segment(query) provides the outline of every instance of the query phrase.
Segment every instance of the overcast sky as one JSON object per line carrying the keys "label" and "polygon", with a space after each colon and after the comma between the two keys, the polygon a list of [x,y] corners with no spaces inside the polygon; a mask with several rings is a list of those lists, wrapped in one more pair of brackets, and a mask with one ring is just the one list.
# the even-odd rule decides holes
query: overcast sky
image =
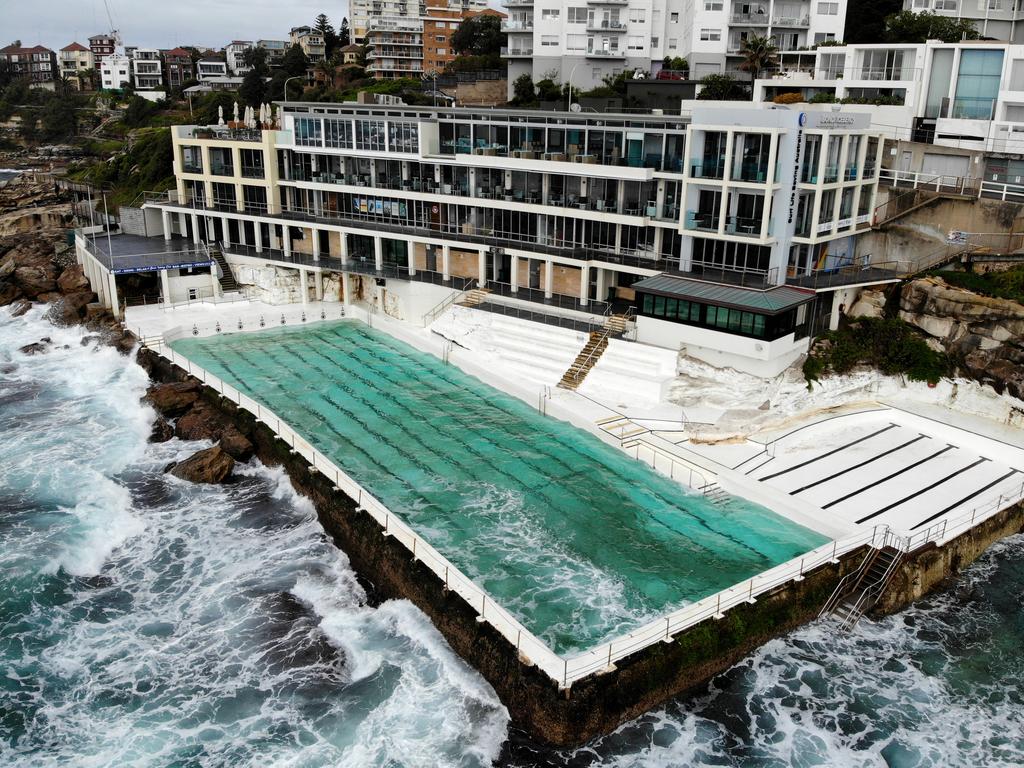
{"label": "overcast sky", "polygon": [[[164,48],[186,45],[220,48],[234,39],[287,39],[291,27],[312,23],[318,13],[325,12],[336,28],[348,11],[348,0],[107,0],[115,23],[127,45]],[[58,50],[73,41],[87,44],[87,38],[110,29],[103,0],[0,0],[0,48],[18,38],[27,46],[39,44]]]}

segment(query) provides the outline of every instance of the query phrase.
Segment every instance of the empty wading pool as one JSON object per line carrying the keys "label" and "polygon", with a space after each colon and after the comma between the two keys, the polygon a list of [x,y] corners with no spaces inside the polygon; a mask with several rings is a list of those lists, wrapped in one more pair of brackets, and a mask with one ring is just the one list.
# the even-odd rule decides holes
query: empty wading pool
{"label": "empty wading pool", "polygon": [[627,631],[660,614],[724,589],[826,542],[822,536],[745,500],[732,498],[723,505],[712,504],[579,429],[539,415],[527,405],[430,356],[353,320],[307,327],[178,340],[172,347],[178,352],[267,406],[404,520],[557,653],[579,651]]}

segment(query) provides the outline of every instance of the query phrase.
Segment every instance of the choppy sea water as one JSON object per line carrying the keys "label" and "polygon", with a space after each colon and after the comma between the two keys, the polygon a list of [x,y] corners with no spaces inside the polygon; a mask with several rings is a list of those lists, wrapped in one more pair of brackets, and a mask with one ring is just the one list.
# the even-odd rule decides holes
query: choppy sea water
{"label": "choppy sea water", "polygon": [[[848,638],[817,624],[770,643],[714,681],[703,696],[664,707],[583,748],[568,753],[542,749],[511,728],[505,710],[489,685],[457,657],[421,613],[403,600],[369,608],[346,558],[326,540],[311,510],[280,473],[252,464],[234,485],[217,488],[192,486],[162,475],[163,465],[202,444],[146,444],[151,414],[137,403],[146,386],[144,373],[111,350],[81,345],[82,331],[52,329],[35,312],[15,320],[0,312],[0,766],[812,766],[1018,766],[1024,764],[1024,616],[1018,596],[1024,587],[1024,536],[997,545],[949,590],[881,623],[864,623]],[[58,345],[50,354],[26,358],[16,349],[47,334]]]}

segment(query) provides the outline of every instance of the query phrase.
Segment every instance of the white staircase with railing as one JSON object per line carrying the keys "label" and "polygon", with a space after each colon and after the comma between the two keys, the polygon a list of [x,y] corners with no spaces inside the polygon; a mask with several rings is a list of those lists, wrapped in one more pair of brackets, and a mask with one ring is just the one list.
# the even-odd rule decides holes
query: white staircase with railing
{"label": "white staircase with railing", "polygon": [[873,607],[889,585],[903,558],[907,543],[886,528],[882,533],[880,543],[873,542],[858,569],[841,580],[818,616],[834,616],[842,629],[848,631],[853,629],[865,613]]}

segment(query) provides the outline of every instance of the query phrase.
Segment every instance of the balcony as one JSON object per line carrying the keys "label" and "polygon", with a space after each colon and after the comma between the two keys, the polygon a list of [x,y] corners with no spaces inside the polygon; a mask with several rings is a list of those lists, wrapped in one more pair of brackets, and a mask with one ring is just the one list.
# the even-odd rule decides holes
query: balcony
{"label": "balcony", "polygon": [[768,15],[763,13],[759,14],[742,13],[738,14],[735,13],[730,16],[730,23],[734,25],[753,26],[768,26],[770,22]]}
{"label": "balcony", "polygon": [[265,178],[265,172],[263,166],[243,165],[241,170],[243,178],[257,179],[261,179]]}
{"label": "balcony", "polygon": [[625,59],[625,50],[606,48],[601,49],[588,49],[586,53],[586,58],[615,59]]}
{"label": "balcony", "polygon": [[696,163],[691,164],[691,177],[697,179],[707,179],[720,180],[724,178],[725,163],[721,161],[716,162]]}
{"label": "balcony", "polygon": [[519,32],[532,31],[534,27],[533,19],[513,20],[506,19],[501,22],[501,31],[506,32]]}
{"label": "balcony", "polygon": [[767,179],[767,172],[768,168],[766,164],[752,163],[742,163],[738,169],[735,169],[734,180],[751,183],[765,183]]}
{"label": "balcony", "polygon": [[210,170],[211,175],[224,176],[230,177],[234,176],[234,172],[233,165],[229,164],[212,162]]}
{"label": "balcony", "polygon": [[503,4],[507,7],[531,7],[535,5],[535,0],[506,0]]}
{"label": "balcony", "polygon": [[592,22],[588,22],[586,28],[588,32],[613,32],[624,33],[627,28],[626,22],[605,20],[599,21],[596,20]]}
{"label": "balcony", "polygon": [[761,234],[762,220],[759,218],[735,216],[731,216],[726,218],[725,233],[734,235],[759,238]]}
{"label": "balcony", "polygon": [[627,6],[630,0],[588,0],[588,5],[599,6]]}
{"label": "balcony", "polygon": [[533,47],[501,47],[501,56],[504,58],[530,58],[533,54]]}
{"label": "balcony", "polygon": [[810,27],[810,19],[806,16],[775,16],[772,20],[773,27],[792,28],[798,28],[805,29]]}
{"label": "balcony", "polygon": [[688,210],[685,225],[687,230],[695,231],[718,232],[718,214],[712,211]]}
{"label": "balcony", "polygon": [[202,174],[203,170],[202,163],[187,160],[182,162],[182,172],[188,174]]}

